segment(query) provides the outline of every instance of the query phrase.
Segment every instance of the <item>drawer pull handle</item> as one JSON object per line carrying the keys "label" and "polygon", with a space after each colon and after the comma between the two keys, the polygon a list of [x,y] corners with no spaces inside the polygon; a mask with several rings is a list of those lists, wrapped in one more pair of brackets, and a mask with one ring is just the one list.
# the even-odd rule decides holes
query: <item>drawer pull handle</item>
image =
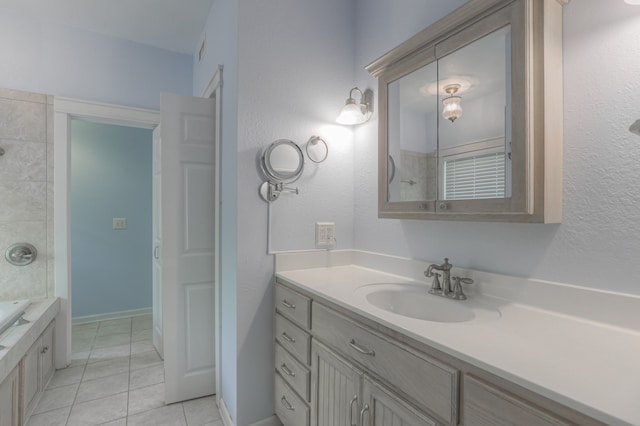
{"label": "drawer pull handle", "polygon": [[291,411],[295,411],[295,408],[289,403],[284,395],[283,395],[281,399],[281,402],[284,407],[288,410]]}
{"label": "drawer pull handle", "polygon": [[287,308],[291,309],[295,309],[297,305],[289,303],[286,299],[282,301],[282,305],[283,305]]}
{"label": "drawer pull handle", "polygon": [[296,342],[296,339],[292,337],[289,336],[286,332],[282,332],[282,335],[283,339],[287,341],[287,342],[294,343]]}
{"label": "drawer pull handle", "polygon": [[350,410],[350,426],[356,426],[358,425],[353,422],[353,404],[358,400],[358,396],[356,395],[355,394],[349,404]]}
{"label": "drawer pull handle", "polygon": [[360,353],[364,355],[373,356],[375,356],[375,351],[365,348],[359,345],[355,342],[355,339],[351,339],[349,343],[351,347]]}
{"label": "drawer pull handle", "polygon": [[283,363],[280,368],[286,375],[293,377],[295,377],[295,372],[294,372],[287,367],[286,364]]}

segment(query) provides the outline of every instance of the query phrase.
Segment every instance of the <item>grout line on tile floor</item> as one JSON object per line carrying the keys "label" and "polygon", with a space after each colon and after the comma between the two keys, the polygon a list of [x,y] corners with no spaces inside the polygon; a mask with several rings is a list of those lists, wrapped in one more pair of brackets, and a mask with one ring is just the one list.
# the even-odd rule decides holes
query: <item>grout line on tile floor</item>
{"label": "grout line on tile floor", "polygon": [[[95,352],[106,348],[106,353],[108,354],[108,348],[125,345],[119,344],[113,344],[102,347],[105,342],[98,342],[99,339],[98,334],[100,329],[105,330],[111,327],[108,332],[113,331],[117,334],[124,334],[118,328],[119,324],[115,324],[103,321],[98,324],[93,333],[81,329],[75,334],[84,336],[76,339],[81,339],[90,340],[90,344],[83,343],[78,345],[78,349],[72,353],[81,353],[88,352],[87,358],[82,361],[80,357],[77,361],[80,365],[74,365],[74,367],[82,367],[82,371],[79,377],[72,404],[61,408],[68,408],[66,415],[66,419],[63,424],[69,425],[71,420],[71,414],[76,405],[98,400],[103,398],[107,398],[114,395],[105,396],[85,401],[78,403],[78,399],[81,395],[80,390],[81,385],[95,380],[103,379],[110,376],[109,373],[105,376],[92,378],[87,381],[87,375],[90,365],[103,361],[107,362],[120,358],[117,355],[107,355],[104,360],[97,358],[92,359],[96,362],[91,363],[91,357]],[[117,392],[115,395],[126,394],[126,416],[111,420],[103,424],[124,420],[125,424],[129,424],[130,418],[130,401],[133,359],[132,358],[134,326],[134,319],[130,317],[128,326],[129,332],[128,352],[127,361],[127,380],[126,389],[122,392]],[[143,337],[145,331],[152,333],[152,327],[146,328],[146,325],[136,326],[143,329],[134,330],[142,338],[137,341],[144,342],[149,341],[148,336]],[[159,364],[156,360],[151,360],[151,365],[146,365],[138,362],[136,370],[140,369],[149,368]],[[190,425],[188,424],[187,408],[184,404],[180,403],[185,424],[192,426],[197,426],[196,424]],[[132,416],[141,414],[167,406],[169,405],[165,404],[160,407],[153,407],[131,415]],[[140,387],[134,390],[142,389],[158,385],[165,382],[163,377],[162,382]],[[142,343],[136,347],[143,350],[146,344]],[[151,344],[151,348],[148,352],[154,352],[155,348]],[[100,336],[100,337],[109,336],[110,334]],[[44,413],[46,413],[54,410],[49,410]],[[95,347],[97,343],[100,347]],[[139,355],[147,352],[141,352]],[[99,356],[104,354],[98,353]]]}

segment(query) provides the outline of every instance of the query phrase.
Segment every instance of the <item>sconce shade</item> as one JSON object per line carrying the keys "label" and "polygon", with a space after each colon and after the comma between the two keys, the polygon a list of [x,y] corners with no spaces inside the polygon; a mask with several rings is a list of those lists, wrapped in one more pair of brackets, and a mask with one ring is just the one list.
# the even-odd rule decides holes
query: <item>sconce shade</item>
{"label": "sconce shade", "polygon": [[347,125],[361,124],[367,121],[367,119],[360,106],[356,104],[352,97],[347,102],[347,103],[342,109],[339,115],[336,119],[336,123]]}
{"label": "sconce shade", "polygon": [[[361,90],[356,87],[350,90],[349,97],[336,120],[337,124],[352,125],[361,124],[369,120],[372,114],[372,110],[370,104],[366,101],[365,96]],[[360,102],[357,103],[351,94],[355,91],[360,92]]]}
{"label": "sconce shade", "polygon": [[461,105],[461,98],[458,96],[451,96],[446,98],[442,101],[444,106],[443,113],[443,117],[453,122],[458,118],[462,117],[463,111]]}

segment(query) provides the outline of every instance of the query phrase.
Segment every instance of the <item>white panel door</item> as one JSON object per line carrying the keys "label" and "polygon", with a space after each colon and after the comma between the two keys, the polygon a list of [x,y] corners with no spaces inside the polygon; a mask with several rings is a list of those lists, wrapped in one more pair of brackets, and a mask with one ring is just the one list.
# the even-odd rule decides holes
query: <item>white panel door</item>
{"label": "white panel door", "polygon": [[152,294],[153,332],[153,344],[160,356],[164,359],[162,320],[162,260],[160,253],[162,245],[161,220],[162,216],[161,207],[161,127],[157,126],[153,132],[153,158],[152,169],[153,177],[152,224],[153,242],[152,265],[153,265],[152,276],[153,285]]}
{"label": "white panel door", "polygon": [[214,256],[215,170],[214,116],[215,106],[213,99],[187,97],[170,94],[161,94],[161,166],[162,246],[161,250],[162,266],[162,303],[165,368],[165,403],[172,403],[215,393],[214,317],[214,292],[215,260]]}

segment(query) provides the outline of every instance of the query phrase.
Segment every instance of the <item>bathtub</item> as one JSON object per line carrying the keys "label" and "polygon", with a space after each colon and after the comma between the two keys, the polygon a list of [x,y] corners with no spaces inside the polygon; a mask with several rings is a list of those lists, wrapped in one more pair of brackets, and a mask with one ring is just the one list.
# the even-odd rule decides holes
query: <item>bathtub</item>
{"label": "bathtub", "polygon": [[27,299],[21,299],[23,300],[5,301],[0,301],[0,335],[9,328],[12,324],[16,322],[25,311],[26,308],[30,305],[30,301]]}

